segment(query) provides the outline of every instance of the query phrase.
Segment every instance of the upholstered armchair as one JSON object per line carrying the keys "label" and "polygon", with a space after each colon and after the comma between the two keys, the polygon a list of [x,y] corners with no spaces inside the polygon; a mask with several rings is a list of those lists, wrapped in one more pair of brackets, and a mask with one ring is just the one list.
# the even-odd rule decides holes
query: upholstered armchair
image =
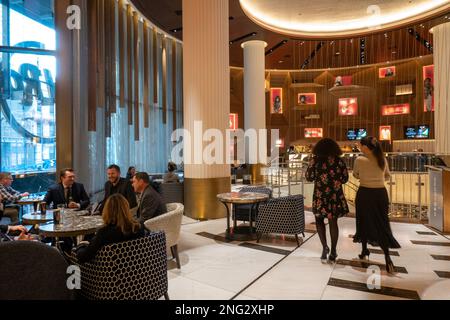
{"label": "upholstered armchair", "polygon": [[40,242],[28,241],[11,241],[0,243],[0,300],[72,300],[74,297],[73,292],[68,289],[67,284],[68,277],[67,270],[69,265],[62,255],[56,248],[48,246]]}
{"label": "upholstered armchair", "polygon": [[[258,213],[256,208],[257,207],[251,204],[241,204],[237,205],[233,205],[234,211],[234,219],[238,221],[249,221],[250,213],[254,222]],[[246,192],[263,193],[268,195],[270,200],[272,197],[272,190],[264,186],[247,186],[249,187],[244,187],[238,192],[242,193]]]}
{"label": "upholstered armchair", "polygon": [[91,300],[156,300],[164,296],[168,301],[168,286],[167,263],[166,241],[164,232],[156,232],[137,239],[104,246],[97,254],[93,260],[87,263],[79,264],[74,258],[70,257],[72,263],[78,265],[81,270],[81,295],[85,298]]}
{"label": "upholstered armchair", "polygon": [[303,195],[295,195],[291,196],[270,199],[267,203],[260,205],[256,221],[257,243],[263,234],[274,233],[290,235],[295,235],[298,247],[299,243],[298,234],[303,234],[304,238],[305,224],[304,201]]}
{"label": "upholstered armchair", "polygon": [[180,269],[181,265],[178,252],[178,243],[180,235],[181,224],[184,211],[184,206],[180,203],[168,203],[167,208],[168,212],[154,218],[147,220],[144,224],[147,229],[151,231],[162,231],[166,233],[166,238],[167,248],[170,248],[173,258],[176,259],[178,269]]}

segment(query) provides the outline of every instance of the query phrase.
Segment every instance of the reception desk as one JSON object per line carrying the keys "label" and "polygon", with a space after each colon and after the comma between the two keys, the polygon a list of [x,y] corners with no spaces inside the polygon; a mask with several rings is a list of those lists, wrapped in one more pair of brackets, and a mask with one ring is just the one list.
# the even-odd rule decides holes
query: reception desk
{"label": "reception desk", "polygon": [[450,168],[446,167],[431,166],[427,166],[429,173],[430,202],[429,207],[429,224],[434,228],[445,233],[450,233]]}

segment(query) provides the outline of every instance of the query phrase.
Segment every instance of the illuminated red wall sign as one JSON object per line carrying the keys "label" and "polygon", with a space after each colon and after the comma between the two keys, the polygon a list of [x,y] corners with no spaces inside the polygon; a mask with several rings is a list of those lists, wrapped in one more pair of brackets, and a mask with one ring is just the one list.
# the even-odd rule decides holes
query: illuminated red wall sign
{"label": "illuminated red wall sign", "polygon": [[357,115],[358,107],[357,98],[342,98],[340,99],[339,100],[339,114],[340,116]]}
{"label": "illuminated red wall sign", "polygon": [[379,71],[379,78],[385,78],[394,77],[396,74],[396,67],[394,66],[389,66],[391,67],[380,68]]}
{"label": "illuminated red wall sign", "polygon": [[391,135],[392,129],[391,131],[391,126],[380,126],[379,129],[379,140],[382,141],[391,141]]}
{"label": "illuminated red wall sign", "polygon": [[270,90],[271,112],[273,114],[282,114],[283,112],[283,89],[281,88],[271,88]]}
{"label": "illuminated red wall sign", "polygon": [[285,146],[285,144],[284,139],[278,139],[276,142],[276,147],[280,148],[284,148]]}
{"label": "illuminated red wall sign", "polygon": [[402,115],[409,114],[410,112],[410,105],[408,104],[397,104],[395,105],[386,105],[382,106],[381,110],[382,116],[398,115]]}
{"label": "illuminated red wall sign", "polygon": [[229,114],[229,129],[232,130],[237,130],[238,128],[238,114],[236,113],[233,113]]}
{"label": "illuminated red wall sign", "polygon": [[323,136],[323,128],[305,128],[304,132],[305,134],[305,138],[322,138]]}

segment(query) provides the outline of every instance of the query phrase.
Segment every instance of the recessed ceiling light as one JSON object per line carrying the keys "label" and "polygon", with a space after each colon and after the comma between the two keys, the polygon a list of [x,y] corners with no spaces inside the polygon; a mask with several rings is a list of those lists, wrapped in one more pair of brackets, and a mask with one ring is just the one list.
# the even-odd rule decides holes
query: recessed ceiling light
{"label": "recessed ceiling light", "polygon": [[392,51],[392,54],[396,54],[397,52],[396,51]]}
{"label": "recessed ceiling light", "polygon": [[340,52],[336,52],[335,55],[337,56],[341,54]]}
{"label": "recessed ceiling light", "polygon": [[280,63],[280,64],[285,62],[282,60],[281,60],[277,62]]}

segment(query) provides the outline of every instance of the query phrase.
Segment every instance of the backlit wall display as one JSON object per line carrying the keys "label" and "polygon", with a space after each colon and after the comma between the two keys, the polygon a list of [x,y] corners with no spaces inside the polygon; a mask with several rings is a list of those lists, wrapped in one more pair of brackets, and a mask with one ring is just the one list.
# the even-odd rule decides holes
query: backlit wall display
{"label": "backlit wall display", "polygon": [[413,94],[413,88],[412,84],[408,84],[404,85],[397,85],[396,88],[396,96],[400,96]]}
{"label": "backlit wall display", "polygon": [[283,112],[283,89],[281,88],[271,88],[270,91],[271,111],[271,113],[276,114],[282,114]]}
{"label": "backlit wall display", "polygon": [[336,76],[334,80],[334,87],[345,86],[353,85],[352,84],[352,76]]}
{"label": "backlit wall display", "polygon": [[428,66],[424,66],[423,69],[423,77],[424,85],[423,83],[424,97],[424,112],[430,112],[435,110],[434,99],[434,65],[430,65]]}
{"label": "backlit wall display", "polygon": [[396,74],[396,67],[394,66],[389,66],[391,67],[380,68],[379,71],[379,78],[385,78],[394,77]]}
{"label": "backlit wall display", "polygon": [[380,126],[379,129],[379,140],[382,141],[391,141],[392,132],[391,127],[392,126]]}
{"label": "backlit wall display", "polygon": [[384,116],[398,115],[402,115],[409,114],[410,112],[410,105],[408,104],[397,104],[395,105],[383,105],[381,108],[381,114]]}
{"label": "backlit wall display", "polygon": [[229,116],[229,129],[232,130],[237,130],[238,128],[238,114],[236,113],[231,113]]}
{"label": "backlit wall display", "polygon": [[305,131],[305,138],[322,138],[323,136],[323,128],[305,128],[304,133]]}
{"label": "backlit wall display", "polygon": [[340,98],[338,103],[339,111],[339,116],[344,116],[357,115],[358,109],[358,107],[357,98],[353,97],[355,98]]}
{"label": "backlit wall display", "polygon": [[315,105],[316,103],[316,93],[301,93],[299,94],[298,95],[298,104],[301,105]]}

